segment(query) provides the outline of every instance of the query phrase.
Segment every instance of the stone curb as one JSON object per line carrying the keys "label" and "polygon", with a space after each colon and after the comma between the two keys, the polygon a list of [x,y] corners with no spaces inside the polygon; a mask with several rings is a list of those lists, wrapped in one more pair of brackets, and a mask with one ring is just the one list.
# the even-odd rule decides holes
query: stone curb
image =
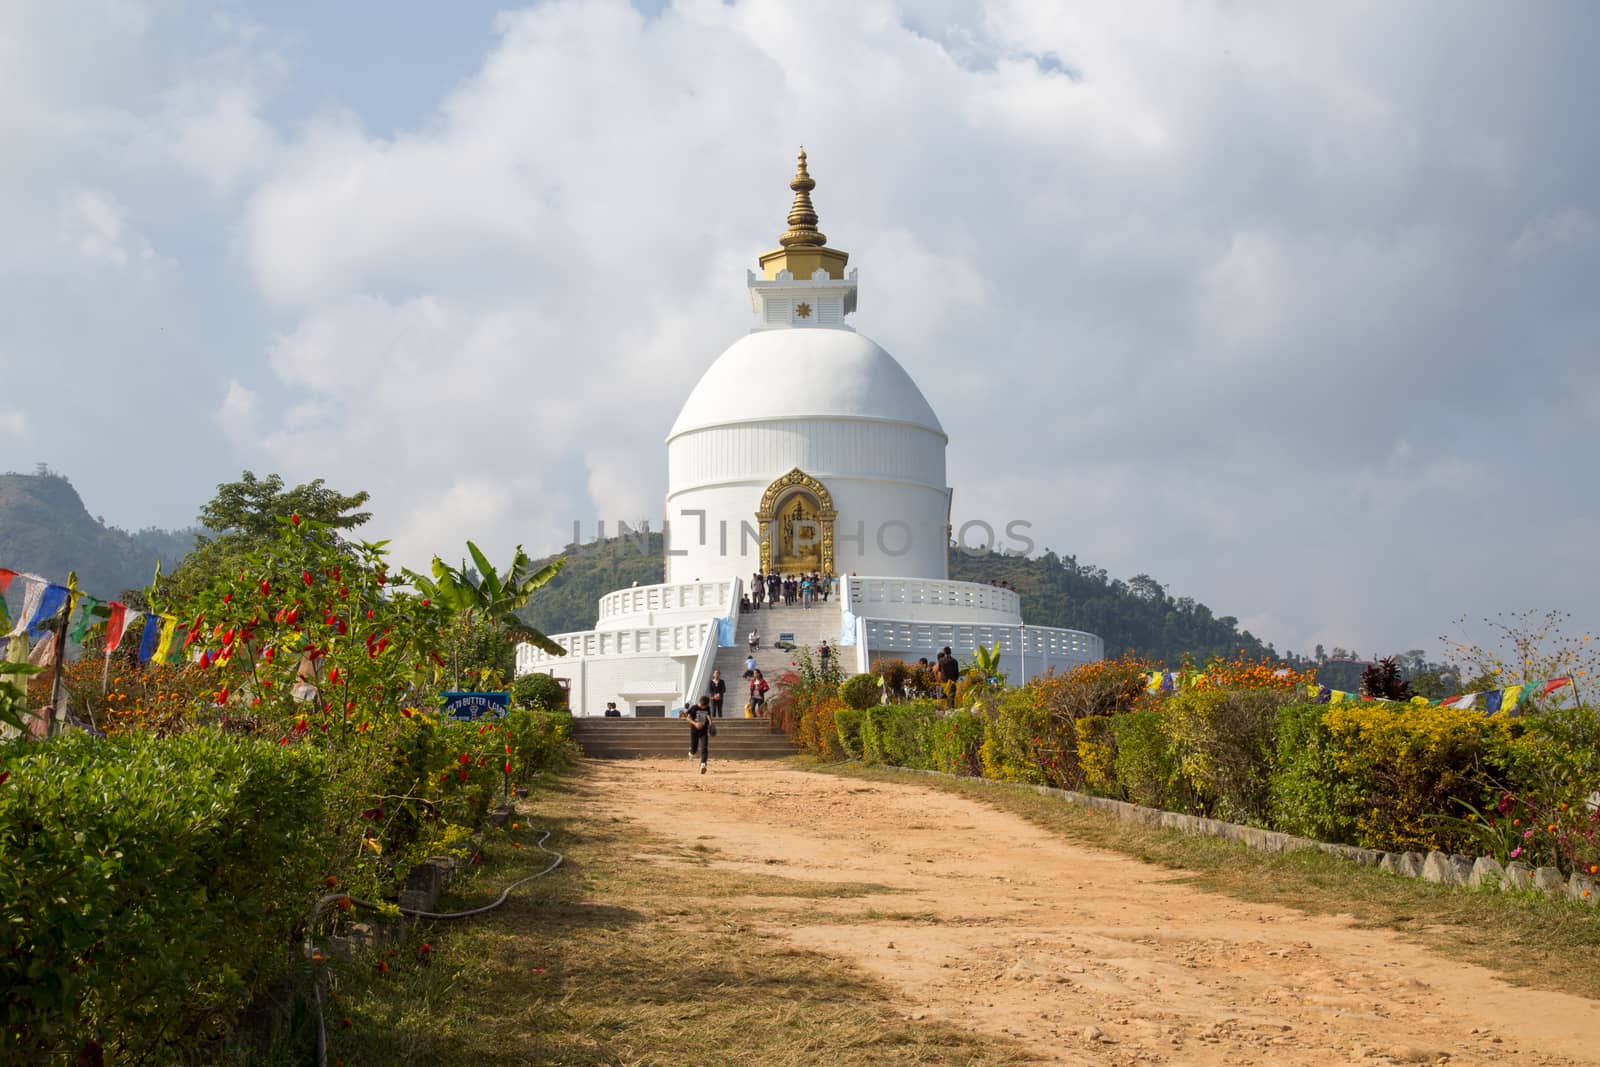
{"label": "stone curb", "polygon": [[[1600,879],[1576,873],[1564,879],[1556,867],[1531,868],[1517,859],[1503,867],[1491,857],[1471,857],[1439,853],[1394,853],[1324,842],[1260,828],[1162,810],[1042,785],[1032,785],[1033,791],[1113,816],[1122,821],[1232,841],[1265,852],[1278,853],[1310,848],[1394,873],[1443,885],[1509,891],[1535,891],[1551,897],[1572,900],[1591,906],[1600,905]],[[1025,785],[917,768],[895,767],[901,771],[987,785]]]}

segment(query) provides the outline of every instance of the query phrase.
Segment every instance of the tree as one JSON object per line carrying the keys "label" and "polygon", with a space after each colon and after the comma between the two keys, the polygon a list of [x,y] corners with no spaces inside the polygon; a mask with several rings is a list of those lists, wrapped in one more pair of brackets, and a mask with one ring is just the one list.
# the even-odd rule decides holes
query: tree
{"label": "tree", "polygon": [[283,521],[297,516],[306,535],[323,537],[335,549],[342,544],[340,534],[360,526],[370,518],[370,513],[357,511],[371,496],[365,490],[347,495],[328,488],[320,478],[285,491],[283,479],[275,473],[259,479],[247,469],[239,481],[219,484],[214,498],[200,509],[198,520],[211,533],[196,536],[194,549],[169,576],[158,576],[148,592],[127,591],[121,598],[132,607],[157,610],[193,599],[220,577],[234,573],[255,548],[274,542],[281,535]]}
{"label": "tree", "polygon": [[564,655],[566,650],[517,616],[517,612],[525,606],[536,591],[560,573],[565,564],[565,558],[559,558],[537,570],[520,545],[516,547],[511,564],[503,574],[498,573],[479,548],[469,540],[467,547],[475,568],[463,561],[459,568],[450,567],[437,556],[432,561],[432,579],[408,570],[404,572],[407,581],[424,595],[451,613],[457,624],[454,671],[459,686],[461,648],[471,638],[475,625],[486,624],[507,641],[530,643],[554,655]]}
{"label": "tree", "polygon": [[371,519],[371,512],[357,511],[371,499],[366,490],[347,495],[326,487],[320,478],[285,491],[282,477],[274,473],[259,479],[247,469],[238,481],[219,484],[214,498],[201,509],[198,517],[203,526],[218,534],[238,534],[251,538],[268,538],[278,534],[278,519],[295,514],[320,526],[342,531],[354,529]]}

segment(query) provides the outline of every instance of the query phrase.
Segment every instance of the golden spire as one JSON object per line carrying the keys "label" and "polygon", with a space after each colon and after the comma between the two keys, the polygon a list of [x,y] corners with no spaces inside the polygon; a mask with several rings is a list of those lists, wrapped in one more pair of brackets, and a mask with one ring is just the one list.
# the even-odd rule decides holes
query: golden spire
{"label": "golden spire", "polygon": [[798,154],[796,175],[788,184],[795,194],[787,220],[790,229],[782,235],[779,242],[784,248],[803,247],[823,247],[826,243],[826,236],[817,230],[818,219],[810,198],[810,192],[816,184],[807,171],[807,157],[802,145]]}
{"label": "golden spire", "polygon": [[797,281],[809,281],[817,270],[822,270],[832,279],[843,279],[848,253],[826,247],[826,236],[817,229],[818,218],[809,194],[817,185],[808,172],[806,154],[802,146],[798,154],[796,174],[788,184],[795,194],[787,219],[788,229],[779,239],[780,248],[761,254],[759,261],[767,280],[774,280],[779,272],[789,271]]}

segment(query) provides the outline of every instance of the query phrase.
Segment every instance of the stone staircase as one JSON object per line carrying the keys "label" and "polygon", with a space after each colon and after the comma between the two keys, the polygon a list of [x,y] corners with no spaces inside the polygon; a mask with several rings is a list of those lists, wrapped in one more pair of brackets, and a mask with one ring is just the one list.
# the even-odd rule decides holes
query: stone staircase
{"label": "stone staircase", "polygon": [[793,668],[794,651],[775,647],[778,641],[815,649],[825,638],[834,650],[834,657],[845,675],[854,673],[855,651],[853,645],[842,649],[837,645],[842,619],[839,601],[835,599],[808,608],[779,606],[739,613],[735,621],[736,645],[718,650],[714,665],[728,684],[726,715],[741,715],[746,696],[743,674],[748,651],[747,639],[751,628],[759,630],[762,645],[755,654],[757,665],[769,683],[775,687],[778,679]]}
{"label": "stone staircase", "polygon": [[[687,760],[689,744],[689,725],[680,719],[578,717],[573,719],[573,736],[587,758],[675,758]],[[710,744],[712,760],[733,759],[776,759],[795,755],[796,749],[785,734],[772,731],[767,720],[722,718],[715,721],[718,731]]]}

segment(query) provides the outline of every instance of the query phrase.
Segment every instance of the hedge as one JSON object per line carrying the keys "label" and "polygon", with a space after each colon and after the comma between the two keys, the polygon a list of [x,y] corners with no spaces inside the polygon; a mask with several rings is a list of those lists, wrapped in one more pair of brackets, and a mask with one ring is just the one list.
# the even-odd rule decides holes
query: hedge
{"label": "hedge", "polygon": [[1390,702],[1326,705],[1297,701],[1291,691],[1266,685],[1188,690],[1169,696],[1137,693],[1115,672],[1101,670],[1086,695],[1074,692],[1070,677],[990,694],[955,712],[922,702],[832,711],[825,747],[800,734],[797,741],[815,755],[1074,788],[1162,809],[1220,818],[1333,842],[1394,851],[1439,849],[1556,865],[1566,871],[1600,869],[1600,770],[1600,710],[1528,708],[1522,717]]}
{"label": "hedge", "polygon": [[12,744],[3,755],[10,777],[0,795],[0,906],[8,947],[0,956],[0,984],[5,990],[0,1062],[35,1062],[72,1057],[93,1041],[124,1059],[171,1062],[223,1030],[250,995],[289,964],[290,932],[303,921],[328,857],[323,815],[326,779],[323,756],[312,748],[198,731],[165,740],[137,734],[100,741],[74,734],[40,745]]}

